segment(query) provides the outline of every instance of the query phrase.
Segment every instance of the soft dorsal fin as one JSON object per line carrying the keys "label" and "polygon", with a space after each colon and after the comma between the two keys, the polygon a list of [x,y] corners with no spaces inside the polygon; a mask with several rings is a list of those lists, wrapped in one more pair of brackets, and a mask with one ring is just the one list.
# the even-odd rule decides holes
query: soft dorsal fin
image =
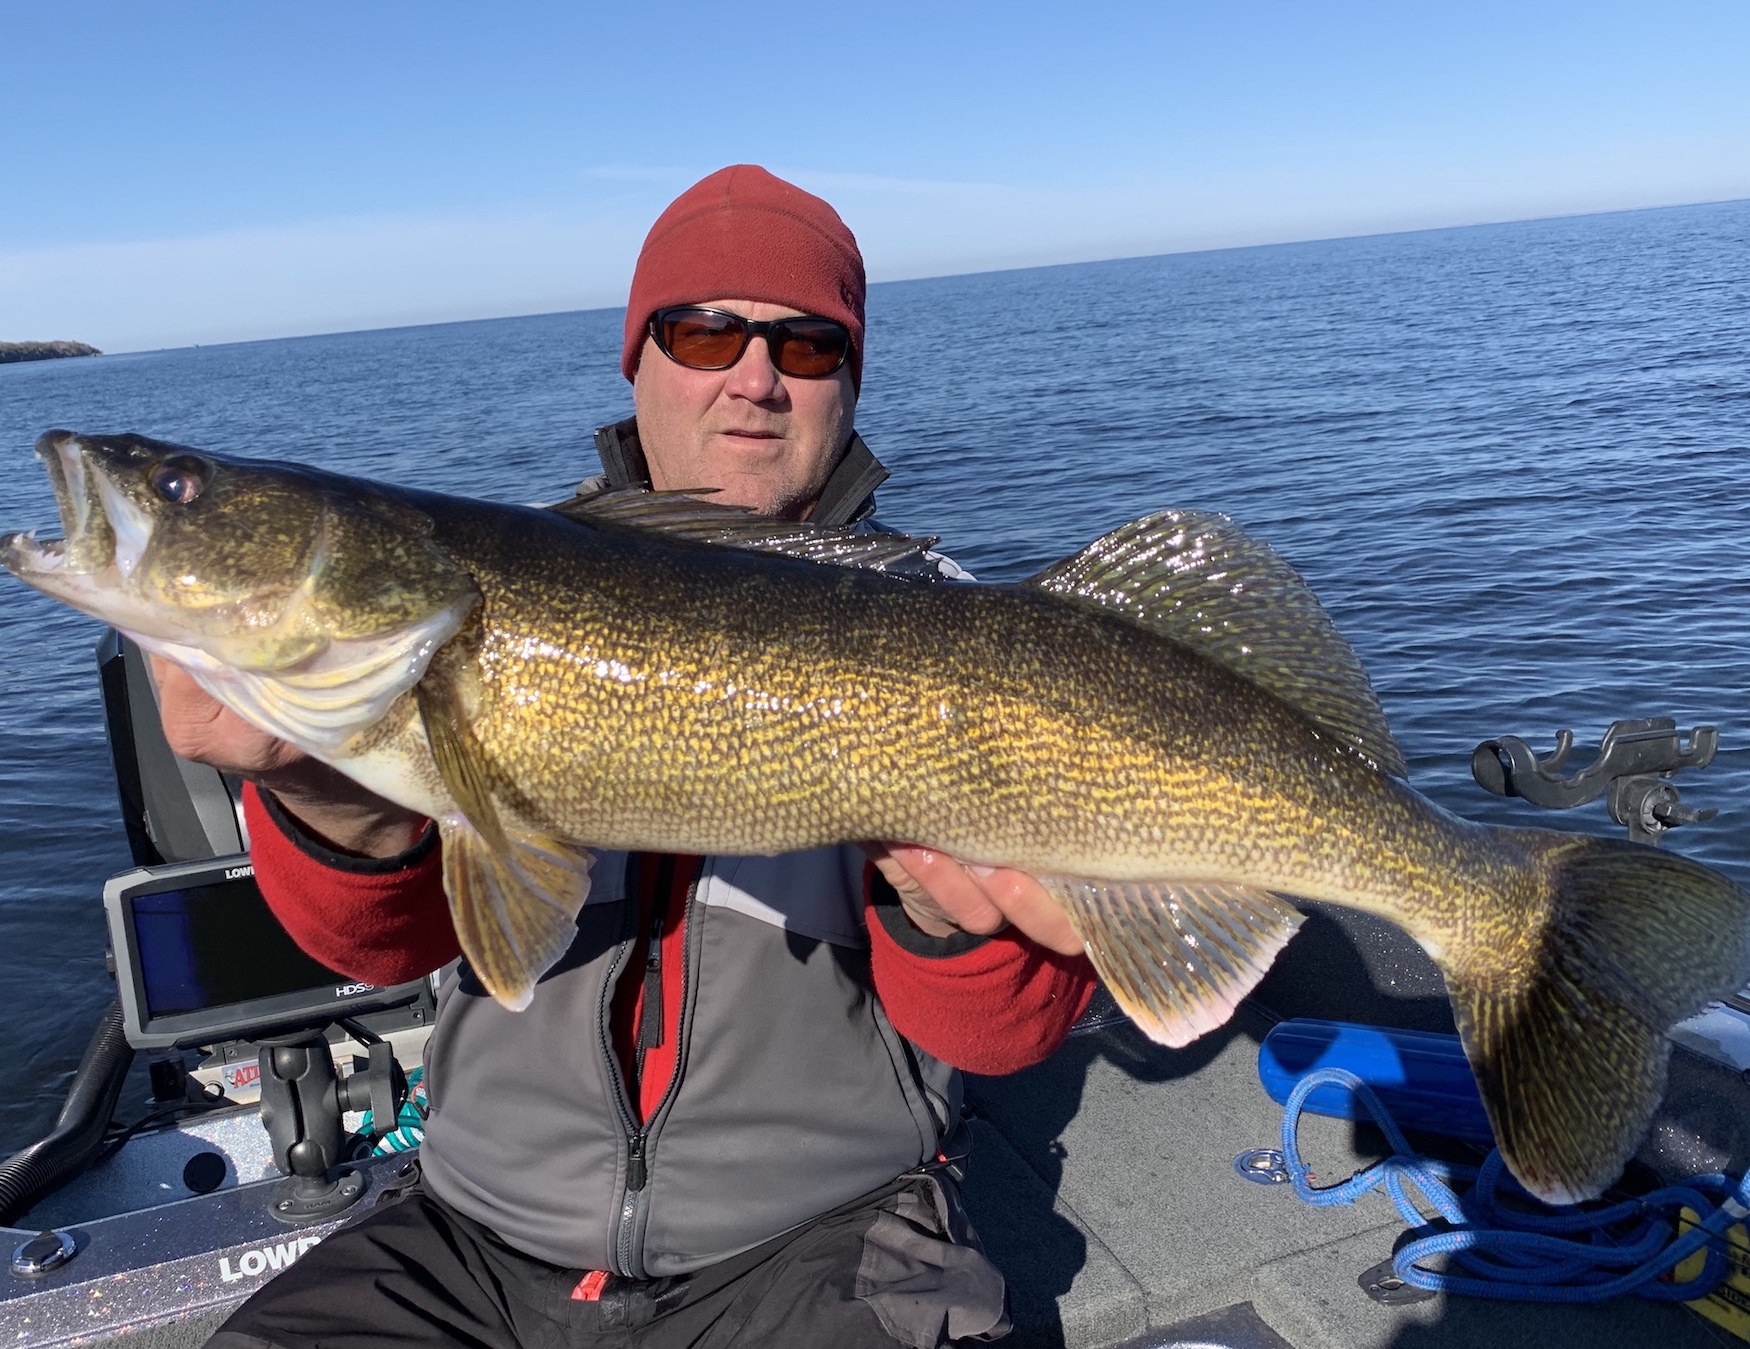
{"label": "soft dorsal fin", "polygon": [[764,517],[744,508],[703,501],[690,492],[609,488],[581,493],[548,509],[585,524],[641,530],[691,542],[776,554],[825,564],[868,569],[923,580],[942,580],[937,557],[930,552],[938,539],[845,527],[823,528],[809,523]]}
{"label": "soft dorsal fin", "polygon": [[1184,645],[1282,699],[1323,730],[1393,775],[1407,776],[1403,757],[1360,661],[1300,576],[1269,546],[1250,537],[1224,514],[1190,510],[1168,510],[1146,516],[1107,534],[1073,556],[1046,569],[1025,583],[1051,593],[1100,606]]}

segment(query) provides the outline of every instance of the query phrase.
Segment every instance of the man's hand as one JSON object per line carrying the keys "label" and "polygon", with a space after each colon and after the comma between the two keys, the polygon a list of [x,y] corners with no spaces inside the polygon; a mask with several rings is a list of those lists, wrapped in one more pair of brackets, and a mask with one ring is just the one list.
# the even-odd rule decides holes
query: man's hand
{"label": "man's hand", "polygon": [[941,937],[962,930],[979,934],[992,934],[1011,924],[1040,945],[1065,955],[1082,954],[1084,947],[1061,907],[1031,874],[1014,869],[969,866],[941,852],[903,844],[863,844],[862,848],[897,892],[910,921],[926,934]]}
{"label": "man's hand", "polygon": [[171,749],[180,756],[250,780],[273,794],[313,838],[339,851],[367,857],[390,857],[408,848],[424,825],[420,816],[373,793],[285,741],[257,729],[218,703],[182,668],[155,655],[150,658],[159,689],[161,721]]}
{"label": "man's hand", "polygon": [[155,654],[149,657],[159,691],[162,726],[173,751],[181,757],[248,778],[263,785],[309,757],[287,742],[259,730],[218,703],[181,667]]}

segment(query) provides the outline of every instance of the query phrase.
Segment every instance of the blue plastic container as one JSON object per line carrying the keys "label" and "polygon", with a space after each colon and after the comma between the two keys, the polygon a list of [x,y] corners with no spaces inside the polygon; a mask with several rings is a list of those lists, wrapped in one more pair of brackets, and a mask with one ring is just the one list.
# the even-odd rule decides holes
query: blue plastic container
{"label": "blue plastic container", "polygon": [[[1317,1068],[1347,1069],[1370,1085],[1401,1127],[1492,1146],[1495,1141],[1474,1078],[1458,1037],[1312,1019],[1296,1019],[1277,1024],[1259,1048],[1259,1076],[1270,1099],[1284,1105],[1301,1078]],[[1333,1084],[1311,1092],[1304,1108],[1320,1115],[1354,1120],[1370,1118],[1351,1092]]]}

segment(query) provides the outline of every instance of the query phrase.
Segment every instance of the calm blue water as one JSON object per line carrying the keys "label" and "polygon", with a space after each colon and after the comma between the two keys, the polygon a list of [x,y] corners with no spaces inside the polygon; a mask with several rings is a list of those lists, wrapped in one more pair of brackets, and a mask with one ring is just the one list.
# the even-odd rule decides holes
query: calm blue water
{"label": "calm blue water", "polygon": [[[934,534],[985,579],[1018,578],[1126,519],[1169,503],[1222,509],[1277,546],[1309,579],[1369,667],[1423,792],[1472,817],[1524,823],[1537,811],[1484,796],[1467,774],[1476,742],[1509,731],[1545,747],[1558,726],[1594,739],[1614,717],[1664,714],[1721,728],[1717,764],[1682,785],[1721,817],[1673,836],[1678,847],[1750,880],[1750,278],[1750,202],[1733,204],[971,276],[874,287],[861,430],[895,473],[880,499],[889,523]],[[591,430],[631,410],[618,367],[620,312],[598,311],[0,368],[0,530],[53,522],[52,494],[30,448],[41,429],[135,430],[215,450],[302,460],[390,480],[510,501],[553,499],[596,468]],[[102,964],[101,882],[126,865],[91,659],[97,625],[0,580],[0,878],[0,1156],[47,1125],[109,988]],[[1542,822],[1617,833],[1600,805]]]}

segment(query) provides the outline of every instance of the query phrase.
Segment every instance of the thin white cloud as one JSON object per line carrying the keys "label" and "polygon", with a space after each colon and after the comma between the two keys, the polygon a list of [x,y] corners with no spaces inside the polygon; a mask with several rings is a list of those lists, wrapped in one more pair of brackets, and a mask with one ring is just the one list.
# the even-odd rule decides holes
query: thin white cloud
{"label": "thin white cloud", "polygon": [[836,203],[859,238],[874,281],[1132,256],[1368,234],[1750,197],[1750,161],[1720,145],[1690,147],[1690,153],[1673,157],[1665,147],[1617,145],[1606,155],[1556,157],[1507,170],[1490,161],[1418,157],[1409,146],[1400,153],[1314,156],[1263,174],[1247,169],[1184,176],[1140,175],[1135,179],[1069,180],[1005,187],[977,185],[927,196],[898,193],[841,196]]}
{"label": "thin white cloud", "polygon": [[[804,168],[773,163],[764,165],[774,174],[825,197],[847,193],[883,195],[956,196],[979,191],[998,193],[1014,190],[1011,186],[993,182],[920,178]],[[724,165],[642,165],[610,164],[594,166],[585,171],[589,178],[605,181],[655,184],[684,188]]]}
{"label": "thin white cloud", "polygon": [[[643,234],[668,200],[698,174],[681,168],[606,166],[625,187],[564,209],[508,211],[464,217],[374,217],[321,220],[197,237],[0,252],[0,340],[67,338],[117,351],[622,304]],[[1724,139],[1673,155],[1666,146],[1619,144],[1585,155],[1551,155],[1507,168],[1481,157],[1433,156],[1386,144],[1286,159],[1259,173],[1255,165],[1194,173],[1006,184],[774,168],[832,201],[858,236],[874,281],[1750,196],[1748,162]]]}
{"label": "thin white cloud", "polygon": [[71,246],[0,254],[0,307],[11,339],[61,332],[114,351],[622,304],[632,261],[646,225],[638,220],[598,214],[591,219],[537,214],[455,219],[377,217],[331,220],[197,237]]}

